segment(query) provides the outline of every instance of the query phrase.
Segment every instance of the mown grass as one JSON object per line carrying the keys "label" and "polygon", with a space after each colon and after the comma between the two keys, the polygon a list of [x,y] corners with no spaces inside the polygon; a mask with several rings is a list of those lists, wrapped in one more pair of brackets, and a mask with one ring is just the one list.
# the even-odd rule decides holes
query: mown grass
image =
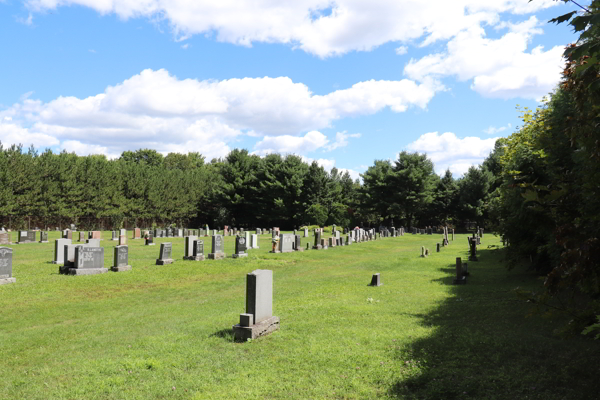
{"label": "mown grass", "polygon": [[[467,240],[463,234],[438,254],[434,248],[441,235],[409,235],[325,250],[269,255],[270,235],[261,235],[260,250],[251,250],[248,258],[198,262],[183,261],[183,238],[154,239],[173,242],[174,265],[154,266],[160,246],[145,247],[142,240],[129,240],[131,271],[90,276],[58,276],[57,266],[51,263],[56,232],[51,232],[50,243],[14,245],[13,275],[18,283],[0,287],[0,399],[322,399],[366,399],[371,398],[440,399],[465,398],[484,399],[596,399],[600,362],[599,343],[578,337],[565,341],[553,335],[553,328],[564,321],[537,317],[525,318],[531,307],[513,294],[516,287],[533,289],[541,284],[537,278],[522,270],[508,272],[500,262],[502,251],[497,249],[500,240],[487,233],[480,248],[480,261],[469,263],[470,277],[467,285],[452,286],[455,257],[467,257]],[[281,318],[281,329],[270,336],[246,343],[233,343],[231,329],[245,308],[245,275],[257,268],[274,270],[274,314]],[[112,241],[104,239],[106,268],[112,266]],[[367,287],[372,274],[380,271],[384,286]],[[422,244],[434,252],[426,260],[419,257]],[[225,238],[228,258],[233,251],[233,237]]]}

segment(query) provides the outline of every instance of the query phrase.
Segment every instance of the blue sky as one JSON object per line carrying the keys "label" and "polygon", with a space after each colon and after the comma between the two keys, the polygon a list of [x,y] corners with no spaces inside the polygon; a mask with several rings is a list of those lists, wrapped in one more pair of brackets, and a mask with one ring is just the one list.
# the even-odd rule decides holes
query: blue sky
{"label": "blue sky", "polygon": [[560,81],[562,47],[576,38],[567,26],[548,24],[548,20],[575,8],[553,0],[445,0],[341,1],[299,0],[288,4],[264,0],[245,2],[164,1],[156,0],[0,0],[0,88],[0,139],[5,146],[14,143],[86,154],[101,153],[117,158],[124,151],[150,147],[163,153],[197,151],[210,158],[225,156],[232,148],[244,148],[261,155],[273,152],[297,154],[331,168],[347,169],[355,178],[377,159],[395,159],[401,150],[427,152],[440,173],[449,167],[456,177],[483,160],[493,146],[494,138],[510,135],[520,123],[515,105],[532,107]]}

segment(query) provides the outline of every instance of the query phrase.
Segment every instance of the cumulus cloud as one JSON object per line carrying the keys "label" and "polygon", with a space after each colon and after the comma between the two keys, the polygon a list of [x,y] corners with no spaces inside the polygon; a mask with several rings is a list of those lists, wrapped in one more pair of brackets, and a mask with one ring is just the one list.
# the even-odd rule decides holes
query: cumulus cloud
{"label": "cumulus cloud", "polygon": [[323,134],[317,131],[311,131],[300,137],[287,135],[279,136],[266,136],[253,147],[256,149],[255,154],[265,155],[270,153],[293,154],[301,154],[311,152],[323,147],[328,143],[327,137]]}
{"label": "cumulus cloud", "polygon": [[180,39],[199,34],[214,36],[218,41],[250,46],[255,42],[272,43],[284,43],[320,57],[344,54],[353,51],[369,51],[385,43],[395,41],[406,42],[424,38],[424,44],[449,39],[468,27],[482,23],[495,23],[502,13],[522,14],[529,13],[555,5],[552,0],[537,0],[533,2],[522,0],[431,0],[426,2],[418,0],[374,0],[367,2],[360,0],[301,0],[286,2],[274,2],[270,0],[258,0],[249,2],[194,0],[108,0],[100,1],[78,0],[25,0],[26,6],[32,11],[52,10],[62,6],[78,5],[91,8],[103,15],[114,14],[124,20],[142,17],[152,21],[165,21],[171,26],[176,37]]}
{"label": "cumulus cloud", "polygon": [[562,57],[563,47],[557,46],[545,51],[541,45],[527,52],[527,48],[534,35],[542,33],[537,18],[533,16],[526,21],[516,24],[504,23],[497,26],[501,28],[508,28],[508,32],[498,39],[488,39],[482,26],[476,25],[459,33],[448,42],[446,52],[427,55],[418,60],[411,59],[404,69],[405,74],[412,79],[419,80],[433,77],[454,76],[461,81],[473,80],[471,88],[485,97],[506,99],[517,97],[538,99],[550,92],[559,81],[564,63]]}
{"label": "cumulus cloud", "polygon": [[408,47],[406,46],[400,46],[396,48],[395,51],[397,55],[403,55],[407,53],[408,51]]}
{"label": "cumulus cloud", "polygon": [[336,149],[336,148],[343,147],[347,146],[349,143],[348,139],[351,138],[360,138],[362,134],[358,133],[354,134],[349,134],[348,135],[346,131],[341,132],[337,132],[335,142],[325,147],[328,151],[332,151]]}
{"label": "cumulus cloud", "polygon": [[[47,103],[25,97],[18,103],[0,113],[0,117],[12,118],[12,124],[40,143],[41,138],[49,138],[46,145],[69,141],[69,149],[86,154],[91,149],[114,155],[127,149],[145,147],[165,153],[171,151],[199,151],[208,158],[225,156],[229,150],[229,143],[236,141],[241,136],[264,137],[257,145],[256,152],[307,152],[320,148],[332,150],[348,144],[348,139],[359,135],[339,132],[333,144],[318,129],[329,127],[334,121],[347,117],[374,114],[388,107],[395,112],[402,112],[413,106],[424,108],[441,86],[432,80],[418,84],[406,79],[399,81],[367,81],[323,95],[314,95],[306,85],[293,82],[289,77],[232,79],[220,81],[187,79],[180,80],[164,70],[145,70],[140,73],[96,95],[81,99],[76,97],[59,97]],[[14,135],[0,136],[0,140],[16,140]]]}
{"label": "cumulus cloud", "polygon": [[478,137],[472,137],[458,138],[453,132],[446,132],[440,135],[438,132],[430,132],[422,135],[415,141],[406,146],[411,151],[415,151],[421,153],[426,153],[429,158],[434,162],[436,173],[442,175],[448,167],[454,175],[461,175],[467,172],[468,168],[473,165],[480,165],[493,149],[497,138],[482,139]]}

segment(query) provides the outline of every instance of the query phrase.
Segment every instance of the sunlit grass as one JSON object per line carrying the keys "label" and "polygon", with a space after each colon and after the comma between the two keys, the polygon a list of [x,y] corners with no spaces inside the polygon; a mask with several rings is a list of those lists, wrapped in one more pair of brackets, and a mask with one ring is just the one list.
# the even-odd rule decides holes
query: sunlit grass
{"label": "sunlit grass", "polygon": [[[260,236],[260,250],[250,250],[247,259],[230,259],[234,246],[233,237],[226,237],[227,260],[183,261],[183,238],[155,238],[157,246],[145,247],[142,240],[128,240],[131,271],[90,276],[58,276],[58,267],[51,263],[57,232],[51,232],[50,243],[15,245],[13,273],[18,283],[0,287],[1,326],[0,399],[122,399],[341,398],[519,398],[525,393],[531,398],[586,398],[584,388],[574,392],[556,389],[565,381],[582,383],[581,369],[573,357],[562,360],[571,368],[552,372],[538,362],[540,350],[557,358],[587,353],[598,344],[578,339],[566,342],[552,336],[551,322],[524,318],[528,305],[515,298],[513,287],[539,285],[536,279],[519,271],[508,273],[498,261],[499,251],[482,250],[479,263],[469,263],[470,276],[467,286],[451,286],[455,257],[467,257],[467,236],[457,235],[455,242],[436,254],[435,245],[442,235],[408,235],[323,250],[269,255],[270,235]],[[268,337],[241,344],[232,342],[231,328],[245,309],[245,275],[257,268],[274,270],[274,314],[281,318],[281,329]],[[161,242],[172,241],[174,265],[155,266]],[[114,242],[105,239],[105,267],[111,267]],[[367,287],[375,272],[381,272],[383,287]],[[486,235],[481,249],[500,242],[491,235]],[[419,258],[422,244],[433,252],[428,258]],[[545,381],[545,388],[532,389],[531,379]],[[210,251],[210,238],[205,238],[205,253]],[[497,388],[510,381],[507,391]],[[513,362],[501,354],[508,350]],[[303,237],[303,246],[314,241]]]}

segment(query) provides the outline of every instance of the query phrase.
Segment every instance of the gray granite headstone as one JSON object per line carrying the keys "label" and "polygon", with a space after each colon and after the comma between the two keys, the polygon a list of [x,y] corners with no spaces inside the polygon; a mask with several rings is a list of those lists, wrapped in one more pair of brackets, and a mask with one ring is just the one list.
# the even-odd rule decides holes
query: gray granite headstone
{"label": "gray granite headstone", "polygon": [[118,231],[112,231],[112,239],[110,240],[114,241],[118,241],[118,236],[119,236],[117,232]]}
{"label": "gray granite headstone", "polygon": [[17,244],[26,243],[31,243],[35,242],[36,238],[36,232],[34,231],[19,231],[18,234],[18,240]]}
{"label": "gray granite headstone", "polygon": [[[89,275],[105,273],[109,270],[104,267],[104,247],[93,247],[81,245],[74,245],[74,263],[68,270],[64,270],[61,272],[73,275]],[[66,249],[71,246],[68,245],[64,247]],[[65,267],[67,266],[65,260]]]}
{"label": "gray granite headstone", "polygon": [[56,239],[55,242],[54,260],[53,261],[54,264],[64,264],[64,259],[65,251],[64,246],[69,244],[73,244],[71,239]]}
{"label": "gray granite headstone", "polygon": [[86,242],[87,246],[90,247],[100,247],[100,239],[87,239]]}
{"label": "gray granite headstone", "polygon": [[224,239],[222,235],[213,235],[212,238],[212,252],[208,254],[208,258],[211,259],[220,259],[225,258],[224,247]]}
{"label": "gray granite headstone", "polygon": [[40,243],[48,243],[48,232],[42,231],[40,233]]}
{"label": "gray granite headstone", "polygon": [[281,253],[285,253],[294,251],[293,247],[295,243],[295,235],[291,234],[280,234],[279,246],[279,250]]}
{"label": "gray granite headstone", "polygon": [[199,238],[196,236],[186,236],[184,239],[185,246],[184,249],[184,255],[183,259],[186,260],[192,260],[194,257],[193,252],[194,254],[194,242]]}
{"label": "gray granite headstone", "polygon": [[314,242],[313,250],[314,249],[322,249],[321,240],[321,232],[319,231],[315,231]]}
{"label": "gray granite headstone", "polygon": [[235,340],[240,341],[244,341],[271,333],[279,328],[279,318],[272,315],[273,274],[271,270],[256,270],[247,275],[246,286],[246,313],[240,315],[240,324],[233,326]]}
{"label": "gray granite headstone", "polygon": [[0,247],[0,285],[3,284],[15,283],[16,279],[12,277],[12,261],[13,249],[6,247]]}
{"label": "gray granite headstone", "polygon": [[124,245],[114,247],[113,261],[113,265],[111,268],[112,271],[117,272],[129,271],[132,267],[128,263],[128,246]]}
{"label": "gray granite headstone", "polygon": [[380,273],[377,273],[372,276],[371,284],[370,282],[369,286],[381,286],[384,284],[381,282],[381,278]]}
{"label": "gray granite headstone", "polygon": [[3,231],[4,232],[0,233],[0,244],[11,244],[11,242],[10,233]]}
{"label": "gray granite headstone", "polygon": [[156,265],[164,265],[173,263],[174,261],[172,258],[172,243],[170,242],[165,242],[161,244],[159,256],[159,259],[156,260]]}
{"label": "gray granite headstone", "polygon": [[257,234],[253,234],[251,235],[250,248],[255,249],[259,249],[258,239],[258,235]]}

